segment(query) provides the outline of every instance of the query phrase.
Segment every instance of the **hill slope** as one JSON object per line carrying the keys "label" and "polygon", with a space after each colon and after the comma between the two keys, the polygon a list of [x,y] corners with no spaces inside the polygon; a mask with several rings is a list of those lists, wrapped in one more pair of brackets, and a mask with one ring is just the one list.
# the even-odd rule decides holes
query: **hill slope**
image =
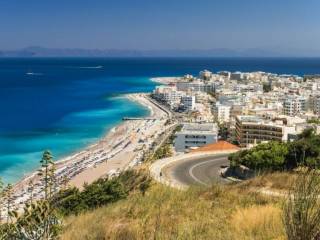
{"label": "hill slope", "polygon": [[284,231],[281,219],[281,209],[278,200],[273,199],[250,192],[239,186],[214,186],[204,189],[192,188],[187,191],[181,191],[169,188],[155,183],[144,196],[140,193],[133,194],[126,199],[78,216],[71,216],[66,219],[64,231],[62,236],[62,240],[73,239],[140,239],[214,239],[220,240],[233,239],[284,239]]}

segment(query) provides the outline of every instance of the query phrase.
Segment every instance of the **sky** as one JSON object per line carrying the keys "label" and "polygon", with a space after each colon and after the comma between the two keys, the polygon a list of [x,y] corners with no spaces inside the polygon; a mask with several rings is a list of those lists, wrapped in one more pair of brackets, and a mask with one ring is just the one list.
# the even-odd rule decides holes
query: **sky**
{"label": "sky", "polygon": [[254,48],[265,49],[281,49],[320,50],[320,0],[314,0],[100,0],[0,0],[0,50],[7,50],[17,49],[32,46],[38,46],[54,48],[118,49],[156,50],[169,49],[212,49],[219,48],[242,49]]}

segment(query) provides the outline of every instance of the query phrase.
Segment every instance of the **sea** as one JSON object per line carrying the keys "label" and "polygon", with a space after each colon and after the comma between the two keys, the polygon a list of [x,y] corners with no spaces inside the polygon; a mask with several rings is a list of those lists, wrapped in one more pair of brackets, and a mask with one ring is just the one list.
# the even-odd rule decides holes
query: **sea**
{"label": "sea", "polygon": [[142,117],[149,114],[149,110],[142,106],[125,98],[123,94],[138,92],[151,92],[156,85],[150,78],[168,76],[178,76],[189,74],[197,75],[200,71],[205,69],[215,72],[224,70],[231,71],[262,71],[283,74],[292,74],[299,75],[320,73],[320,58],[314,58],[0,58],[0,177],[6,182],[14,183],[39,167],[42,152],[48,149],[52,152],[55,160],[59,160],[76,152],[92,144],[121,122],[123,117]]}

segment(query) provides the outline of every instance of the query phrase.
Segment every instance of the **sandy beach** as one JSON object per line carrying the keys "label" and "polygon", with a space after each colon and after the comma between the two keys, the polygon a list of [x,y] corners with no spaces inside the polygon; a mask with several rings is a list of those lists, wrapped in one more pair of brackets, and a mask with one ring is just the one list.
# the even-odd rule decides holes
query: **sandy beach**
{"label": "sandy beach", "polygon": [[[69,185],[77,187],[81,189],[84,183],[91,183],[101,177],[116,175],[127,168],[137,165],[142,160],[143,152],[151,148],[153,142],[162,134],[172,126],[165,126],[166,121],[171,115],[148,98],[147,94],[140,94],[130,94],[125,96],[131,101],[135,101],[149,108],[151,114],[145,118],[140,118],[123,121],[122,123],[111,130],[98,142],[75,154],[66,158],[56,162],[56,170],[55,174],[58,181],[59,187],[66,178]],[[28,190],[28,185],[31,180],[35,187],[33,191],[33,199],[40,199],[44,196],[41,190],[42,186],[36,172],[34,172],[14,185],[14,208],[20,209],[27,200],[31,198],[31,194]]]}
{"label": "sandy beach", "polygon": [[[132,94],[127,96],[130,100],[139,102],[141,104],[147,106],[150,110],[150,120],[130,120],[117,127],[112,135],[105,138],[105,141],[108,142],[112,139],[114,143],[114,140],[119,138],[119,142],[123,140],[126,143],[124,147],[120,149],[119,153],[99,164],[93,167],[87,168],[82,172],[69,181],[71,185],[81,188],[85,182],[90,183],[107,174],[115,174],[139,162],[142,156],[142,149],[148,149],[154,140],[164,129],[163,127],[167,119],[168,115],[155,105],[150,102],[143,94]],[[105,150],[114,144],[109,144],[98,147]]]}
{"label": "sandy beach", "polygon": [[181,77],[157,77],[149,79],[154,82],[159,83],[165,85],[166,85],[177,82],[178,81],[180,81]]}

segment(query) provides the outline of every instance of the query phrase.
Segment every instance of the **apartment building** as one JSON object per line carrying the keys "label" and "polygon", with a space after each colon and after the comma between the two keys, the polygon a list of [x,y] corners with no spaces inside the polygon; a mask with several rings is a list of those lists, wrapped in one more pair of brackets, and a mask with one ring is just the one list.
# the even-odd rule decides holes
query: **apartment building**
{"label": "apartment building", "polygon": [[212,107],[212,113],[216,121],[218,121],[220,123],[225,123],[230,121],[230,114],[231,106],[229,105],[224,105],[219,102],[216,102]]}
{"label": "apartment building", "polygon": [[201,71],[199,74],[200,78],[204,80],[210,80],[213,74],[213,73],[207,70],[203,70],[205,71]]}
{"label": "apartment building", "polygon": [[315,95],[310,98],[310,101],[311,109],[313,112],[315,114],[319,116],[320,116],[320,93],[319,95]]}
{"label": "apartment building", "polygon": [[287,115],[288,116],[295,116],[301,114],[307,110],[307,98],[302,96],[287,96],[283,103],[283,114]]}
{"label": "apartment building", "polygon": [[295,134],[295,126],[285,126],[283,122],[279,120],[275,121],[266,120],[256,116],[246,115],[241,115],[236,117],[236,129],[235,136],[236,134],[236,139],[239,143],[241,147],[246,147],[263,142],[272,141],[288,141],[288,134]]}
{"label": "apartment building", "polygon": [[191,111],[195,110],[195,105],[196,103],[195,98],[196,100],[195,96],[185,95],[187,96],[182,96],[181,98],[181,102],[180,104],[183,110],[186,111]]}
{"label": "apartment building", "polygon": [[185,92],[177,91],[176,87],[170,86],[157,86],[153,93],[154,98],[161,102],[165,103],[172,108],[178,106],[176,105],[180,104],[181,98],[187,94],[183,93]]}
{"label": "apartment building", "polygon": [[178,82],[176,83],[176,87],[178,91],[186,91],[203,92],[213,92],[214,90],[214,84],[209,82],[210,83],[205,83],[201,81],[194,81],[190,82]]}

